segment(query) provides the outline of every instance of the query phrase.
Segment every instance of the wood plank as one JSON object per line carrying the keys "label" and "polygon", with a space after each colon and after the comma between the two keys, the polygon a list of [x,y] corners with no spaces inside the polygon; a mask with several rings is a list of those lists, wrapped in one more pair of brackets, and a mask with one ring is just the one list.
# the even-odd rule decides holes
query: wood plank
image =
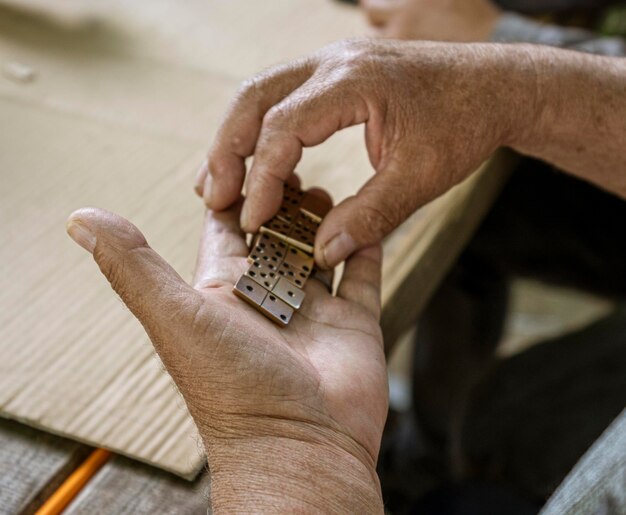
{"label": "wood plank", "polygon": [[100,470],[92,480],[66,509],[65,515],[94,515],[101,514],[132,515],[175,514],[185,515],[206,514],[209,500],[209,476],[206,470],[193,482],[186,481],[173,475],[122,457],[116,456]]}
{"label": "wood plank", "polygon": [[[203,207],[191,192],[193,176],[232,91],[240,79],[266,65],[319,47],[323,42],[349,35],[349,27],[365,26],[360,12],[330,2],[281,0],[271,5],[240,0],[229,2],[194,0],[184,6],[172,0],[107,4],[105,10],[80,1],[55,6],[40,0],[22,0],[0,5],[0,61],[16,60],[33,66],[36,75],[29,84],[0,79],[0,116],[7,128],[0,139],[0,167],[3,171],[4,196],[0,200],[0,231],[11,244],[0,247],[0,352],[6,357],[0,365],[0,412],[12,418],[131,456],[190,478],[202,463],[194,427],[177,392],[154,354],[140,325],[116,299],[94,265],[63,233],[64,219],[73,209],[86,205],[105,207],[130,219],[143,230],[151,244],[186,278],[191,276]],[[424,209],[386,243],[383,323],[389,347],[413,320],[493,197],[501,176],[492,172],[473,179]],[[373,173],[363,144],[362,126],[343,131],[317,149],[308,149],[299,168],[304,184],[328,187],[337,202],[356,191]]]}
{"label": "wood plank", "polygon": [[34,512],[89,453],[91,448],[73,441],[39,431],[14,421],[0,420],[0,514],[30,514]]}
{"label": "wood plank", "polygon": [[402,335],[415,323],[421,311],[476,229],[496,198],[518,159],[511,151],[501,150],[482,166],[480,170],[467,180],[417,213],[399,229],[385,245],[385,260],[383,270],[382,310],[381,322],[388,356]]}
{"label": "wood plank", "polygon": [[[131,128],[145,134],[161,134],[168,138],[194,143],[197,148],[204,150],[210,133],[239,84],[241,80],[228,78],[207,71],[182,69],[141,60],[106,46],[89,45],[90,37],[88,30],[66,30],[49,22],[42,22],[41,17],[6,15],[0,5],[0,63],[20,62],[33,70],[34,78],[29,83],[7,80],[6,75],[0,75],[0,95],[20,103],[70,114],[79,118],[86,118],[101,125],[114,124]],[[85,60],[89,60],[90,66],[85,66]]]}
{"label": "wood plank", "polygon": [[92,205],[107,207],[135,221],[162,255],[189,277],[194,262],[203,209],[191,192],[192,163],[200,158],[189,145],[157,135],[142,134],[116,126],[94,124],[89,120],[0,98],[0,116],[12,128],[0,137],[0,164],[7,195],[0,203],[1,231],[7,242],[0,249],[0,346],[3,358],[0,364],[0,412],[6,416],[96,446],[104,447],[188,476],[194,476],[201,464],[196,430],[176,389],[156,358],[143,328],[120,303],[89,258],[69,240],[63,228],[67,214],[79,206]]}
{"label": "wood plank", "polygon": [[[187,0],[183,3],[172,0],[135,1],[111,0],[104,4],[76,1],[51,3],[46,0],[2,0],[0,16],[7,20],[6,26],[1,26],[0,34],[9,33],[12,39],[32,41],[54,35],[58,44],[66,47],[66,55],[82,60],[87,55],[104,54],[109,61],[120,55],[133,56],[136,60],[180,68],[209,71],[241,80],[271,65],[311,53],[336,40],[362,36],[368,32],[367,20],[361,11],[333,0],[273,0],[269,2],[256,2],[249,0]],[[29,23],[28,34],[21,31],[16,36],[13,25]]]}

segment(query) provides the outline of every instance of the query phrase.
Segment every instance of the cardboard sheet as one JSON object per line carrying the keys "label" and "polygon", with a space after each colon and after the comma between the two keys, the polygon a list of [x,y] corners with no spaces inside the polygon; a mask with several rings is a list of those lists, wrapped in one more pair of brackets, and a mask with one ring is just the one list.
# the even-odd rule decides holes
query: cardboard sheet
{"label": "cardboard sheet", "polygon": [[[313,50],[333,40],[366,32],[359,11],[326,0],[282,0],[262,3],[247,0],[158,0],[130,2],[119,0],[97,4],[78,1],[6,0],[0,3],[0,67],[10,70],[31,69],[28,80],[9,74],[0,75],[0,394],[0,415],[117,452],[191,478],[204,464],[197,432],[172,382],[162,368],[140,326],[112,292],[91,259],[65,235],[65,217],[77,207],[96,206],[115,211],[138,225],[152,245],[186,278],[191,278],[202,216],[203,205],[192,193],[193,177],[230,96],[244,77],[268,65]],[[354,192],[371,172],[362,140],[362,127],[343,132],[319,148],[307,150],[300,168],[305,184],[328,187],[337,201]],[[396,266],[410,248],[427,249],[449,213],[460,214],[445,207],[471,191],[471,183],[421,213],[388,245],[385,269],[396,271],[383,296],[388,302],[413,265]],[[426,251],[420,250],[411,260],[415,265]],[[421,248],[410,244],[426,234]],[[429,211],[438,223],[428,223]]]}

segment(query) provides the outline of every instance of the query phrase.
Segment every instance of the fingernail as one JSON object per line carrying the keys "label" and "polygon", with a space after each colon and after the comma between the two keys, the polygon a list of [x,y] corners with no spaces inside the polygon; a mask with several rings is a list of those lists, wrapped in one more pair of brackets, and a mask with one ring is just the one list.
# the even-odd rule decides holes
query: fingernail
{"label": "fingernail", "polygon": [[247,229],[248,228],[249,220],[248,206],[246,202],[244,202],[241,213],[240,220],[240,224],[243,229]]}
{"label": "fingernail", "polygon": [[68,233],[73,240],[87,251],[93,253],[96,243],[96,239],[93,233],[85,226],[74,220],[69,220],[66,227]]}
{"label": "fingernail", "polygon": [[323,247],[323,254],[324,260],[327,266],[333,266],[339,263],[348,257],[356,249],[356,245],[349,233],[341,232],[329,240]]}
{"label": "fingernail", "polygon": [[211,208],[212,182],[212,177],[210,173],[208,173],[206,177],[205,182],[203,188],[203,197],[204,201],[207,206],[207,207]]}
{"label": "fingernail", "polygon": [[193,189],[195,190],[199,197],[203,199],[207,205],[211,199],[211,174],[208,169],[209,165],[208,161],[205,159],[196,173],[196,183]]}
{"label": "fingernail", "polygon": [[195,175],[195,182],[194,189],[197,194],[202,198],[204,194],[206,169],[208,165],[206,158],[200,166],[197,171]]}

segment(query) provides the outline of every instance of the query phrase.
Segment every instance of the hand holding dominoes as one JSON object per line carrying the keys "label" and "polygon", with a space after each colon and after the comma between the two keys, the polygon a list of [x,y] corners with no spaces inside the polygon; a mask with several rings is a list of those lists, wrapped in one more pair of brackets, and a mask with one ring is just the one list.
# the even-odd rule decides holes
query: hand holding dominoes
{"label": "hand holding dominoes", "polygon": [[[379,243],[417,209],[439,196],[466,178],[501,145],[520,144],[526,148],[526,139],[542,123],[539,110],[519,107],[547,105],[535,96],[542,88],[528,88],[536,79],[537,70],[525,49],[415,42],[407,43],[369,38],[334,43],[309,56],[265,71],[245,82],[229,108],[206,160],[197,175],[196,190],[211,209],[224,210],[239,198],[245,181],[246,195],[240,224],[246,232],[256,232],[279,208],[283,184],[292,177],[305,148],[321,144],[342,128],[365,124],[365,143],[370,161],[376,173],[352,195],[333,208],[320,226],[315,247],[315,263],[328,268],[336,266],[358,249]],[[251,166],[247,168],[246,159],[253,155]]]}
{"label": "hand holding dominoes", "polygon": [[315,237],[319,224],[332,205],[326,199],[311,193],[305,193],[294,186],[286,185],[282,203],[276,216],[260,227],[260,232],[253,237],[250,253],[248,259],[250,266],[234,286],[233,292],[277,324],[286,326],[292,318],[293,313],[301,307],[305,297],[304,286],[309,277],[313,276],[324,283],[328,289],[332,292],[332,271],[321,271],[316,269],[313,256]]}
{"label": "hand holding dominoes", "polygon": [[[290,248],[297,250],[296,262],[302,272],[311,260],[295,245],[301,208],[293,212],[289,231],[281,237],[261,232],[251,252],[239,227],[239,203],[231,209],[218,213],[207,211],[193,286],[189,285],[147,243],[140,230],[119,216],[99,209],[81,209],[71,216],[67,228],[74,240],[89,251],[117,293],[146,329],[160,358],[182,394],[204,442],[212,474],[211,499],[214,511],[298,512],[304,505],[318,512],[383,513],[375,467],[387,410],[387,380],[381,330],[378,323],[380,300],[381,248],[374,247],[357,252],[347,262],[335,295],[309,274],[305,289],[298,288],[296,274],[279,289],[280,277],[269,291],[249,275],[255,263],[281,268],[271,257],[285,258]],[[250,286],[263,295],[291,299],[289,292],[307,295],[287,327],[278,327],[234,296],[231,290],[242,274]],[[258,299],[255,308],[260,309],[264,300]],[[306,206],[306,192],[299,206]]]}

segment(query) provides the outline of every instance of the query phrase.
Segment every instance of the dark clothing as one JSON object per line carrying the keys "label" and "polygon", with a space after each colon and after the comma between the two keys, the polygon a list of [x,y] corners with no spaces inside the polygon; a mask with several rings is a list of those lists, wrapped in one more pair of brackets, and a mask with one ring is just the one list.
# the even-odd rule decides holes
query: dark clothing
{"label": "dark clothing", "polygon": [[[384,439],[379,464],[383,492],[391,512],[447,515],[537,513],[581,457],[626,405],[626,201],[537,161],[524,158],[461,257],[440,286],[419,320],[413,362],[413,412],[389,420],[390,426],[396,425],[394,437]],[[510,284],[518,276],[592,292],[615,301],[616,312],[585,329],[536,346],[505,360],[496,357],[495,350],[503,334]],[[626,411],[574,469],[544,508],[546,515],[566,513],[626,513]],[[495,29],[493,41],[540,43],[608,55],[625,55],[626,46],[622,38],[601,38],[583,30],[544,25],[508,12]],[[546,5],[549,1],[503,0],[499,3],[512,8],[523,3],[527,12]],[[553,0],[552,9],[574,2]],[[599,7],[600,1],[578,2]]]}
{"label": "dark clothing", "polygon": [[543,13],[564,11],[574,9],[596,9],[611,5],[615,1],[611,0],[496,0],[496,3],[506,10],[529,14],[543,14]]}

